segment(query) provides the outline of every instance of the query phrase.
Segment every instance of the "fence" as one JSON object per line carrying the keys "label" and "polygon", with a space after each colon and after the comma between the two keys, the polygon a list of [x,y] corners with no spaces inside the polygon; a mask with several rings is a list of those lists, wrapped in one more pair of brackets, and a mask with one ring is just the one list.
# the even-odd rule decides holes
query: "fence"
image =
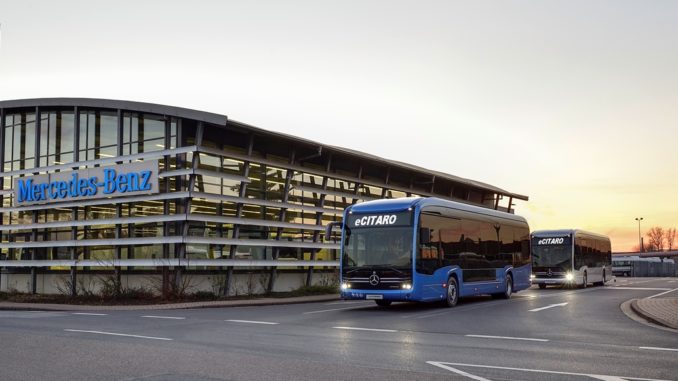
{"label": "fence", "polygon": [[678,276],[677,272],[677,268],[675,263],[665,262],[645,262],[637,261],[631,263],[631,269],[630,276],[639,277],[669,277]]}

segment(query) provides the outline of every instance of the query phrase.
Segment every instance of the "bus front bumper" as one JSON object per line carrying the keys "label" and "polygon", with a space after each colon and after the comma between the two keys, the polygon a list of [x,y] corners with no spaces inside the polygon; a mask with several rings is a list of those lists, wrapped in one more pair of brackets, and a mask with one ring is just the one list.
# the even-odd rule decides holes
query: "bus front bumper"
{"label": "bus front bumper", "polygon": [[378,300],[401,301],[408,301],[413,300],[412,290],[373,290],[351,289],[341,290],[340,295],[342,299],[349,300]]}
{"label": "bus front bumper", "polygon": [[575,282],[572,280],[568,280],[564,278],[535,278],[533,279],[532,280],[532,284],[544,284],[548,285],[565,284],[569,284]]}
{"label": "bus front bumper", "polygon": [[574,276],[567,277],[535,277],[531,278],[531,282],[533,285],[537,284],[537,285],[541,284],[548,285],[571,285],[581,283],[582,279],[578,279]]}

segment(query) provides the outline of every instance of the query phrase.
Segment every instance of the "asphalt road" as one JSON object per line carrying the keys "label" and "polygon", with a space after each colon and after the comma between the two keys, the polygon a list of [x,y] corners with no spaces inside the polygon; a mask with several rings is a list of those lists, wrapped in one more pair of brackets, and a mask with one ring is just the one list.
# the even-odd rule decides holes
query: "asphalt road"
{"label": "asphalt road", "polygon": [[678,380],[678,332],[660,329],[634,321],[623,313],[619,305],[631,299],[647,297],[674,290],[665,296],[678,296],[678,279],[620,278],[604,287],[573,290],[553,288],[541,290],[535,288],[515,294],[511,300],[494,300],[488,297],[462,300],[457,307],[450,309],[435,306],[404,303],[381,308],[368,301],[344,301],[274,306],[158,311],[54,312],[0,311],[0,380],[360,380],[656,380]]}

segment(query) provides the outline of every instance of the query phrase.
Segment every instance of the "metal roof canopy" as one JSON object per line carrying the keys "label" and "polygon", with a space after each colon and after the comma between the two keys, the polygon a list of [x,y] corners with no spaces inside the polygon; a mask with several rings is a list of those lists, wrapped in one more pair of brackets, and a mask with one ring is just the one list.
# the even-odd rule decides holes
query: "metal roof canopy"
{"label": "metal roof canopy", "polygon": [[529,200],[528,196],[509,192],[500,188],[481,182],[463,178],[445,173],[427,169],[398,161],[383,158],[362,152],[317,142],[278,132],[271,131],[239,122],[230,120],[224,115],[177,107],[141,102],[87,98],[37,98],[29,99],[0,101],[0,108],[5,109],[42,107],[73,107],[107,109],[119,109],[134,112],[144,112],[190,119],[230,128],[278,140],[282,139],[290,143],[301,145],[306,145],[310,152],[316,152],[316,157],[326,153],[343,155],[355,159],[367,159],[387,167],[409,171],[420,177],[430,177],[429,184],[438,179],[443,179],[479,190],[526,201]]}
{"label": "metal roof canopy", "polygon": [[671,258],[678,257],[678,250],[671,250],[667,251],[662,251],[644,252],[640,253],[636,252],[619,252],[613,253],[613,257],[616,256],[637,256],[641,258],[649,258],[658,257],[656,258],[662,257]]}

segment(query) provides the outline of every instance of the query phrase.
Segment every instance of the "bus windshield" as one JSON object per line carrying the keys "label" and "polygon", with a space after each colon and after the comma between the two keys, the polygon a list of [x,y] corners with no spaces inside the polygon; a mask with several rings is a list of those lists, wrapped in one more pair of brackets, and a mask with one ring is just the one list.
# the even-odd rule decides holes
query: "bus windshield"
{"label": "bus windshield", "polygon": [[344,255],[342,259],[344,268],[353,267],[392,267],[406,269],[410,269],[412,262],[412,250],[413,231],[412,227],[370,227],[372,228],[350,229],[346,229],[346,233],[344,243]]}
{"label": "bus windshield", "polygon": [[572,265],[571,263],[572,249],[570,245],[551,245],[547,246],[533,246],[532,252],[533,266],[536,267],[558,267],[564,269],[570,269]]}

